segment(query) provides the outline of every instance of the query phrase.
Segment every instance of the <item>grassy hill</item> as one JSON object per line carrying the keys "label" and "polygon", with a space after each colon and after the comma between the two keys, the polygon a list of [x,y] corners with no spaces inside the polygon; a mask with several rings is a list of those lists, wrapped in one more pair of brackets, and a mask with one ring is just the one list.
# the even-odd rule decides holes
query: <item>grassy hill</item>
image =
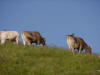
{"label": "grassy hill", "polygon": [[91,55],[81,54],[74,54],[74,55],[70,52],[66,50],[54,47],[40,47],[26,46],[21,45],[23,44],[16,45],[11,43],[7,43],[4,45],[0,45],[0,75],[100,75],[100,58],[96,57],[98,56],[93,55],[89,56]]}

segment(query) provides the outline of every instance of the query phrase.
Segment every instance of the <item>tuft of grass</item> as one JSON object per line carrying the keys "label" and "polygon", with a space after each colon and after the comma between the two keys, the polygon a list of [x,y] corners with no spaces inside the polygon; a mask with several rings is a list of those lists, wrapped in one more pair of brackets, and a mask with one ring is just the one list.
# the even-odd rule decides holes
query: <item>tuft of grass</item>
{"label": "tuft of grass", "polygon": [[98,58],[98,57],[94,55],[78,54],[74,54],[74,55],[70,52],[64,49],[62,49],[54,47],[45,47],[29,46],[24,46],[21,44],[18,45],[10,43],[10,42],[7,43],[3,45],[0,45],[0,75],[100,75],[100,58]]}

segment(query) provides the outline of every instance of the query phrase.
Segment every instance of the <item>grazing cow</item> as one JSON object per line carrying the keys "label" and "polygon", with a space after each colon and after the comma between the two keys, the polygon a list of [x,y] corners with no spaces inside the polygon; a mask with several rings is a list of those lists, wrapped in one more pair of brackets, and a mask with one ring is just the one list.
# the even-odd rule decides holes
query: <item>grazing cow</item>
{"label": "grazing cow", "polygon": [[22,40],[24,45],[31,45],[33,43],[37,43],[35,44],[39,46],[41,43],[44,47],[45,43],[45,38],[42,37],[39,32],[34,32],[28,31],[25,31],[21,32],[21,34]]}
{"label": "grazing cow", "polygon": [[70,50],[72,50],[73,54],[74,53],[74,49],[78,49],[79,54],[83,49],[85,49],[85,52],[87,52],[91,54],[92,52],[91,51],[91,47],[87,45],[83,39],[79,37],[75,37],[74,35],[67,35],[66,40],[67,40],[67,44]]}
{"label": "grazing cow", "polygon": [[16,42],[16,44],[18,44],[19,36],[19,35],[17,31],[1,31],[0,34],[1,40],[1,44],[3,44],[8,40],[12,42]]}

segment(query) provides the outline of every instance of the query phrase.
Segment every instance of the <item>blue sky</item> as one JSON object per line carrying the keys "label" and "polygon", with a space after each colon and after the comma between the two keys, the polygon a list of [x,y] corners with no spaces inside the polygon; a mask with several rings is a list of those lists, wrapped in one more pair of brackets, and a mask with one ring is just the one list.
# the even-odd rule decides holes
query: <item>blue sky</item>
{"label": "blue sky", "polygon": [[[86,41],[86,43],[92,47],[93,52],[100,53],[100,1],[98,0],[0,0],[0,30],[6,29],[7,30],[15,30],[19,32],[20,33],[24,30],[35,31],[39,31],[46,39],[47,45],[55,45],[59,47],[66,48],[68,48],[66,44],[66,41],[65,36],[70,34],[75,33],[76,36],[81,37]],[[21,38],[20,36],[20,40],[21,42]]]}

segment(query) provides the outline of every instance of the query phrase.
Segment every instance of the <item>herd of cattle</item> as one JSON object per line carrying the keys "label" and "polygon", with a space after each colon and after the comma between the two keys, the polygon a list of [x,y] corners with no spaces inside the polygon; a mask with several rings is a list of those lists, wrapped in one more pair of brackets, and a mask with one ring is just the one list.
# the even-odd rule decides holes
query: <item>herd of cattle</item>
{"label": "herd of cattle", "polygon": [[[74,50],[77,49],[79,53],[84,49],[86,53],[87,52],[91,54],[92,53],[91,48],[91,47],[87,45],[83,39],[79,37],[75,37],[73,33],[72,35],[67,35],[66,37],[66,41],[68,46],[70,50],[74,53]],[[30,44],[34,43],[39,46],[40,45],[42,44],[44,47],[46,45],[46,41],[44,37],[43,38],[39,32],[26,31],[22,31],[24,32],[21,32],[21,37],[24,45],[32,45]],[[18,44],[19,38],[19,33],[16,31],[2,31],[0,32],[1,44],[3,44],[8,40],[12,42],[16,42],[14,43]]]}

